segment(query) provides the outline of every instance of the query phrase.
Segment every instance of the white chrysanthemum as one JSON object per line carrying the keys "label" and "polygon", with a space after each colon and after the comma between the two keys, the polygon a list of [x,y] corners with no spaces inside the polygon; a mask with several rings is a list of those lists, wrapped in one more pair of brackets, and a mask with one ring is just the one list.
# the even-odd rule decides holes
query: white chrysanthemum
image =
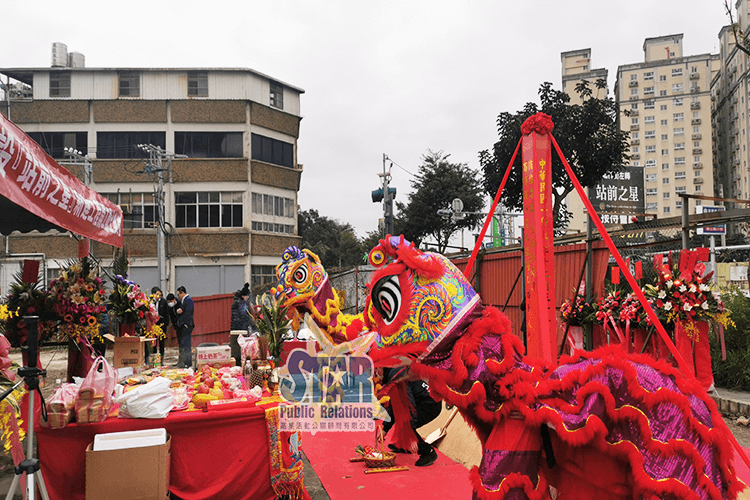
{"label": "white chrysanthemum", "polygon": [[679,291],[685,293],[683,292],[687,291],[687,288],[684,284],[679,287]]}
{"label": "white chrysanthemum", "polygon": [[666,291],[662,290],[661,289],[658,293],[658,298],[660,299],[664,299],[666,296]]}
{"label": "white chrysanthemum", "polygon": [[664,309],[668,311],[672,309],[672,303],[670,302],[666,302],[664,306]]}

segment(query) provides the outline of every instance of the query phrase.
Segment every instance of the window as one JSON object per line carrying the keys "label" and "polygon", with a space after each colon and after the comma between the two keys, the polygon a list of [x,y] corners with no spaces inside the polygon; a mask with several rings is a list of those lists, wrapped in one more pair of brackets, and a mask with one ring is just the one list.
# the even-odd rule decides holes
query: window
{"label": "window", "polygon": [[631,124],[633,125],[637,125],[638,123],[638,118],[636,117],[632,117],[631,120]]}
{"label": "window", "polygon": [[151,144],[165,149],[165,132],[97,132],[97,139],[96,154],[98,159],[118,159],[145,158],[148,156],[136,145],[140,144]]}
{"label": "window", "polygon": [[691,69],[691,73],[696,74],[694,73],[698,73],[698,67],[696,66],[692,66]]}
{"label": "window", "polygon": [[[682,98],[673,98],[673,106],[677,107],[679,106],[683,106],[684,99]],[[666,110],[666,105],[665,108]]]}
{"label": "window", "polygon": [[694,146],[692,147],[696,148],[699,148],[700,146],[700,141],[694,141]]}
{"label": "window", "polygon": [[669,154],[669,150],[667,149],[663,149],[662,148],[661,153],[664,156],[668,156]]}
{"label": "window", "polygon": [[695,186],[695,193],[700,193],[702,190],[701,186],[699,185],[697,186]]}
{"label": "window", "polygon": [[636,87],[632,88],[631,89],[631,96],[639,94],[638,93],[638,88]]}
{"label": "window", "polygon": [[659,94],[661,98],[662,97],[667,95],[667,91],[665,90],[660,90]]}
{"label": "window", "polygon": [[675,172],[675,180],[687,179],[686,178],[686,173],[685,171],[681,171],[679,172]]}
{"label": "window", "polygon": [[655,131],[653,130],[649,131],[645,131],[644,138],[647,139],[654,139],[655,137]]}
{"label": "window", "polygon": [[242,192],[176,192],[175,196],[176,228],[193,228],[198,227],[202,228],[217,227],[243,227],[243,217]]}
{"label": "window", "polygon": [[631,103],[631,110],[638,110],[638,103]]}
{"label": "window", "polygon": [[639,137],[639,132],[635,131],[637,132],[632,132],[630,136],[631,139],[638,139]]}
{"label": "window", "polygon": [[122,192],[120,193],[102,193],[102,195],[113,203],[120,206],[123,212],[123,225],[124,229],[138,229],[155,227],[154,223],[158,220],[158,211],[154,201],[154,195],[151,193],[140,193]]}
{"label": "window", "polygon": [[677,200],[675,203],[675,208],[678,209],[682,209],[683,205],[683,204],[682,200]]}
{"label": "window", "polygon": [[674,150],[676,151],[685,149],[685,143],[675,143],[674,146]]}
{"label": "window", "polygon": [[50,71],[49,92],[49,97],[71,97],[71,71]]}
{"label": "window", "polygon": [[664,192],[663,195],[663,199],[669,199],[670,197],[670,193],[668,192]]}
{"label": "window", "polygon": [[667,105],[663,104],[661,105],[660,106],[660,111],[662,111],[662,112],[667,110]]}
{"label": "window", "polygon": [[187,72],[187,95],[190,97],[208,97],[208,76],[207,72]]}
{"label": "window", "polygon": [[655,109],[655,102],[652,98],[651,100],[648,100],[644,101],[644,109],[646,110]]}
{"label": "window", "polygon": [[666,75],[660,75],[659,77],[659,81],[661,82],[665,82],[667,79]]}
{"label": "window", "polygon": [[29,137],[39,144],[45,152],[55,159],[61,159],[65,157],[64,148],[72,148],[81,151],[84,156],[88,152],[87,141],[88,134],[85,132],[28,132]]}
{"label": "window", "polygon": [[647,203],[646,208],[648,210],[657,210],[658,206],[657,203]]}
{"label": "window", "polygon": [[693,133],[700,133],[700,127],[698,126],[694,126],[693,129]]}
{"label": "window", "polygon": [[675,192],[678,193],[686,193],[686,189],[688,189],[684,186],[679,186],[675,188]]}
{"label": "window", "polygon": [[633,161],[632,164],[632,166],[636,166],[636,167],[640,166],[640,161]]}
{"label": "window", "polygon": [[650,87],[644,87],[644,96],[653,96],[654,94],[654,87],[652,86]]}
{"label": "window", "polygon": [[292,218],[296,217],[295,203],[293,199],[252,192],[252,212],[254,213]]}
{"label": "window", "polygon": [[683,90],[683,85],[682,83],[672,84],[672,92],[682,92]]}
{"label": "window", "polygon": [[677,122],[679,121],[683,121],[684,119],[684,113],[674,113],[673,116],[673,121]]}
{"label": "window", "polygon": [[667,141],[669,137],[668,134],[661,134],[661,140],[663,141]]}
{"label": "window", "polygon": [[630,76],[630,80],[633,81],[637,81],[638,79],[638,75],[636,74],[631,74]]}
{"label": "window", "polygon": [[140,73],[136,72],[119,72],[119,97],[140,97]]}
{"label": "window", "polygon": [[256,134],[251,134],[251,145],[252,159],[266,162],[293,168],[294,166],[294,148],[293,144],[288,143]]}
{"label": "window", "polygon": [[643,76],[643,80],[646,81],[655,79],[654,78],[654,72],[652,71],[648,72],[644,72]]}
{"label": "window", "polygon": [[270,81],[270,105],[279,109],[283,109],[283,86],[276,82]]}
{"label": "window", "polygon": [[656,180],[656,174],[647,174],[645,178],[646,181],[649,182],[655,182]]}
{"label": "window", "polygon": [[673,68],[672,71],[672,77],[681,77],[683,74],[682,68]]}
{"label": "window", "polygon": [[274,223],[256,221],[252,221],[252,231],[258,231],[289,234],[294,234],[294,226],[290,225]]}
{"label": "window", "polygon": [[670,169],[670,165],[667,163],[663,163],[661,167],[663,171],[664,170],[668,170]]}
{"label": "window", "polygon": [[684,135],[684,128],[675,128],[673,133],[674,133],[675,136],[682,135]]}
{"label": "window", "polygon": [[664,206],[663,209],[663,213],[669,213],[671,212],[671,208],[668,206]]}
{"label": "window", "polygon": [[648,160],[646,160],[645,165],[646,168],[653,167],[657,166],[656,165],[656,160],[652,159]]}
{"label": "window", "polygon": [[184,154],[191,158],[243,158],[243,132],[175,132],[175,152],[178,154]]}
{"label": "window", "polygon": [[646,116],[644,119],[644,123],[647,124],[654,124],[655,122],[655,117],[653,116]]}
{"label": "window", "polygon": [[271,265],[251,265],[251,288],[255,288],[268,283],[273,283],[278,281],[275,270],[275,266]]}
{"label": "window", "polygon": [[649,196],[653,196],[657,195],[657,189],[655,188],[646,188],[646,195]]}
{"label": "window", "polygon": [[675,160],[675,165],[684,165],[685,163],[685,157],[676,157]]}
{"label": "window", "polygon": [[694,177],[701,177],[701,172],[700,170],[696,170],[695,172],[694,170]]}
{"label": "window", "polygon": [[[694,156],[694,163],[695,161],[697,163],[701,161],[701,157],[699,156]],[[743,147],[744,149],[744,146]]]}
{"label": "window", "polygon": [[631,152],[634,153],[639,153],[640,151],[638,146],[633,146],[635,147],[631,147]]}
{"label": "window", "polygon": [[654,145],[647,145],[645,148],[645,153],[655,153],[656,151],[656,146]]}
{"label": "window", "polygon": [[702,200],[698,199],[699,200],[695,200],[696,207],[697,206],[701,206],[702,204]]}
{"label": "window", "polygon": [[670,183],[670,179],[668,177],[664,177],[663,179],[662,177],[662,184],[668,184]]}

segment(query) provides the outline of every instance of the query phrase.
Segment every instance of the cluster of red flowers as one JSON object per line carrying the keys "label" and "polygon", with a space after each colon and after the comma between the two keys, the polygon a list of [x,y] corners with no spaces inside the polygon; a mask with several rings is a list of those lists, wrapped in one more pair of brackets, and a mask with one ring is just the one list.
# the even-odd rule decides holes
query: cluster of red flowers
{"label": "cluster of red flowers", "polygon": [[84,336],[94,336],[98,335],[99,318],[106,310],[105,303],[106,293],[102,286],[102,280],[97,274],[95,269],[90,269],[80,261],[69,266],[61,272],[59,277],[51,282],[48,294],[51,309],[60,319],[61,323],[60,327],[61,331],[71,338],[78,338]]}

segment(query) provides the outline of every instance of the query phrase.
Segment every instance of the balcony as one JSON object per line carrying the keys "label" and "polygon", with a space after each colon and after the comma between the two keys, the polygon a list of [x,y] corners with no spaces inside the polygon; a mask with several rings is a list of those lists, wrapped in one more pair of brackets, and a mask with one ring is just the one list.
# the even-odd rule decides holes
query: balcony
{"label": "balcony", "polygon": [[640,158],[640,154],[636,153],[637,154],[633,154],[630,156],[631,160],[639,160]]}
{"label": "balcony", "polygon": [[694,155],[698,155],[702,154],[702,148],[693,148],[692,153]]}
{"label": "balcony", "polygon": [[690,88],[690,92],[693,93],[697,93],[701,91],[701,90],[700,86],[694,86]]}
{"label": "balcony", "polygon": [[701,119],[699,118],[693,118],[691,121],[691,125],[700,125],[701,123]]}
{"label": "balcony", "polygon": [[699,110],[701,107],[699,102],[692,102],[690,106],[691,110]]}
{"label": "balcony", "polygon": [[636,101],[640,98],[636,95],[631,95],[630,98],[631,101]]}
{"label": "balcony", "polygon": [[629,113],[630,116],[635,117],[639,116],[639,114],[638,110],[631,110]]}
{"label": "balcony", "polygon": [[638,81],[636,80],[631,80],[629,83],[629,87],[637,87],[638,85]]}
{"label": "balcony", "polygon": [[633,131],[638,131],[639,129],[639,125],[635,124],[634,124],[630,126],[630,130]]}
{"label": "balcony", "polygon": [[635,145],[639,145],[640,142],[639,139],[633,139],[630,142],[630,144],[631,146]]}
{"label": "balcony", "polygon": [[695,133],[691,135],[692,140],[700,140],[702,137],[703,136],[699,133]]}
{"label": "balcony", "polygon": [[693,184],[702,184],[704,182],[703,178],[699,177],[693,179]]}
{"label": "balcony", "polygon": [[693,169],[702,169],[703,167],[703,163],[701,162],[694,162],[693,165]]}
{"label": "balcony", "polygon": [[690,74],[690,79],[693,80],[698,80],[700,77],[699,73],[695,72]]}

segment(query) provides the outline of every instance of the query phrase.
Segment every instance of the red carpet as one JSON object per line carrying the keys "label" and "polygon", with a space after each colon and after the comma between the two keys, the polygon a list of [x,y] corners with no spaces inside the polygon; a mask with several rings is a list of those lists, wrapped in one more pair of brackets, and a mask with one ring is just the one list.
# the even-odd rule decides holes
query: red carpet
{"label": "red carpet", "polygon": [[[741,457],[736,454],[736,450],[734,460],[735,471],[740,480],[742,480],[746,485],[750,485],[750,472]],[[743,451],[750,457],[750,449],[743,447]]]}
{"label": "red carpet", "polygon": [[303,450],[328,494],[332,500],[379,500],[438,499],[443,500],[447,498],[470,499],[472,494],[468,470],[450,459],[438,451],[439,459],[430,467],[413,467],[418,455],[397,455],[395,466],[405,465],[410,467],[409,471],[374,474],[365,474],[366,465],[362,462],[352,463],[348,460],[356,455],[354,451],[357,444],[373,444],[373,432],[319,432],[314,435],[306,432],[303,437]]}

